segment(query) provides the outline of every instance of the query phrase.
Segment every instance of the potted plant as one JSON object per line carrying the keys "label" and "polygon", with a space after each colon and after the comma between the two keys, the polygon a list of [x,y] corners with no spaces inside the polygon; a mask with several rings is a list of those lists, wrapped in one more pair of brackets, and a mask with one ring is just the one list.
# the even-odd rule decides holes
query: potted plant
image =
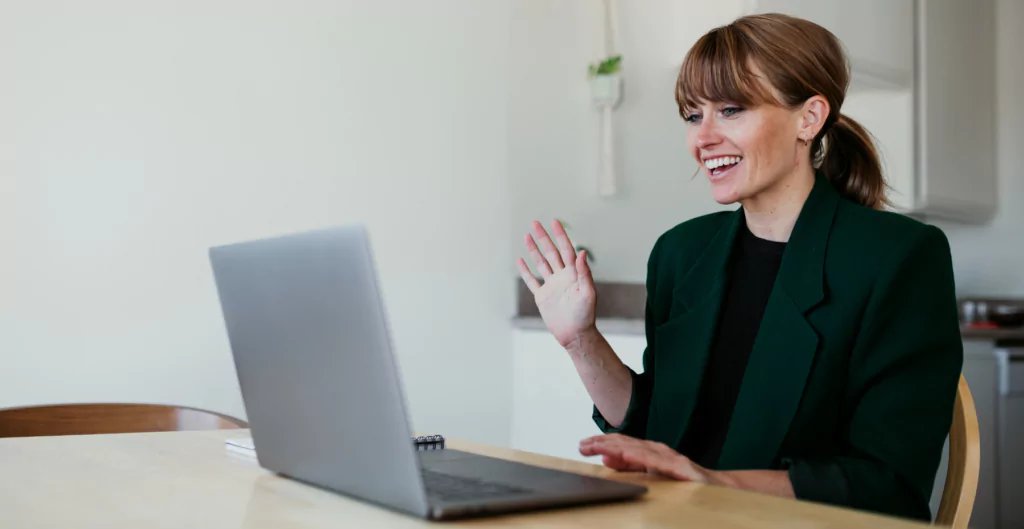
{"label": "potted plant", "polygon": [[622,58],[621,54],[604,59],[598,63],[591,63],[588,67],[588,77],[590,81],[591,93],[595,106],[601,108],[608,107],[612,108],[616,107],[621,99],[622,78],[620,72]]}
{"label": "potted plant", "polygon": [[[582,251],[586,251],[587,255],[586,256],[588,263],[595,263],[596,261],[591,250],[587,246],[579,244],[575,244],[574,248],[577,254]],[[568,233],[571,228],[568,222],[563,221],[559,220],[563,227],[566,231],[568,236]],[[570,235],[569,240],[574,240]]]}

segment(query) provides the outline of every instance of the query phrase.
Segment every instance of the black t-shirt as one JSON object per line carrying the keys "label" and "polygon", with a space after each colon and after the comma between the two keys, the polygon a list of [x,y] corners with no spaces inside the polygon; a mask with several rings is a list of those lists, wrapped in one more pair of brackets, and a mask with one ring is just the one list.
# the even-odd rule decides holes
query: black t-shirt
{"label": "black t-shirt", "polygon": [[728,265],[726,291],[722,301],[719,321],[701,385],[688,427],[680,446],[680,452],[698,464],[707,468],[716,468],[727,433],[742,381],[757,332],[779,269],[786,244],[761,239],[752,234],[744,221],[740,228],[732,256]]}

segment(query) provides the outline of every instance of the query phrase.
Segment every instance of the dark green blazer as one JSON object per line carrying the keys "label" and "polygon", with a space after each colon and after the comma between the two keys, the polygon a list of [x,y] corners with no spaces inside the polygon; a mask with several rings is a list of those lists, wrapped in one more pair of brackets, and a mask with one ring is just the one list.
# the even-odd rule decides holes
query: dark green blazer
{"label": "dark green blazer", "polygon": [[[792,232],[754,344],[717,469],[787,469],[798,498],[926,520],[931,519],[928,504],[952,413],[963,357],[950,251],[942,231],[901,215],[869,209],[842,198],[827,179],[819,174]],[[707,215],[682,223],[659,237],[648,262],[644,373],[633,375],[633,392],[625,420],[617,429],[610,426],[595,408],[594,419],[602,430],[662,442],[677,449],[688,425],[714,336],[726,280],[726,264],[744,213],[740,210]]]}

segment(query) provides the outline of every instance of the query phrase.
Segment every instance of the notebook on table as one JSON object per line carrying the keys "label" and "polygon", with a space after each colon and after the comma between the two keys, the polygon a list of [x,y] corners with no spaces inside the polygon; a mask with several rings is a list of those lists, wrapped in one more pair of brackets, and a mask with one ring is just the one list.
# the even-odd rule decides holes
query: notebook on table
{"label": "notebook on table", "polygon": [[[428,436],[418,436],[411,439],[415,449],[418,451],[431,450],[439,450],[445,448],[445,440],[443,436],[439,435],[430,435]],[[255,446],[251,437],[227,439],[225,442],[227,449],[237,453],[241,453],[247,455],[255,456]]]}

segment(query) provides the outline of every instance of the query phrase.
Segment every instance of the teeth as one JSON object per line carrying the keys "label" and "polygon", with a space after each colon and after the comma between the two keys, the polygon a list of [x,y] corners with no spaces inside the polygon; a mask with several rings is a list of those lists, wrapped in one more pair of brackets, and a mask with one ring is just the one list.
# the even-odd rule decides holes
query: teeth
{"label": "teeth", "polygon": [[708,169],[712,170],[725,165],[730,165],[738,163],[742,158],[734,156],[728,156],[705,160],[705,164]]}

